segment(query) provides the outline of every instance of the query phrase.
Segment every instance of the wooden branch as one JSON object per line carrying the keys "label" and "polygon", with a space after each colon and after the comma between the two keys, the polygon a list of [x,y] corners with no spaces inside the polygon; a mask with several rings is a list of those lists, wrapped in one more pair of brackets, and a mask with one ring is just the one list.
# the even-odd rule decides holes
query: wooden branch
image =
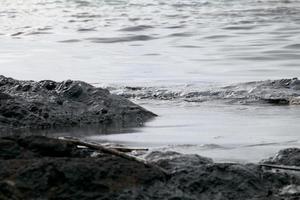
{"label": "wooden branch", "polygon": [[150,149],[144,148],[134,148],[120,147],[109,147],[112,149],[116,149],[114,150],[120,151],[126,153],[132,152],[135,151],[147,151]]}
{"label": "wooden branch", "polygon": [[163,173],[164,175],[169,176],[170,173],[166,170],[154,164],[150,163],[145,160],[132,156],[112,148],[106,147],[102,145],[85,142],[76,139],[60,138],[58,139],[63,140],[69,143],[74,145],[83,146],[87,147],[91,149],[100,151],[104,153],[110,154],[116,156],[132,161],[136,162],[141,163],[147,167],[155,169]]}
{"label": "wooden branch", "polygon": [[259,164],[259,166],[270,168],[277,169],[285,170],[300,171],[300,167],[294,166],[280,165],[264,164]]}

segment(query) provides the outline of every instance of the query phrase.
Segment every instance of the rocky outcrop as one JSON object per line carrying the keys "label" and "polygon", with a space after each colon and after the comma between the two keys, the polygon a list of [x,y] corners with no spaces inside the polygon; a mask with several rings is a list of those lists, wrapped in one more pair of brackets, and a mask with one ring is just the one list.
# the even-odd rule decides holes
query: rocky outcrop
{"label": "rocky outcrop", "polygon": [[57,82],[46,80],[37,82],[31,81],[20,81],[5,77],[0,75],[0,130],[6,130],[23,128],[38,129],[55,128],[81,126],[89,124],[114,124],[118,126],[137,126],[148,120],[156,115],[150,112],[122,97],[112,94],[107,89],[97,88],[84,82],[68,80],[61,82]]}
{"label": "rocky outcrop", "polygon": [[200,155],[187,155],[174,152],[152,152],[146,158],[161,167],[169,170],[171,174],[168,184],[171,185],[175,193],[182,195],[177,197],[180,199],[207,200],[205,199],[228,200],[232,199],[237,200],[279,200],[296,199],[300,198],[300,191],[293,192],[285,189],[291,187],[300,187],[300,176],[284,172],[276,172],[264,169],[256,164],[222,163],[214,163],[211,159],[199,156]]}
{"label": "rocky outcrop", "polygon": [[300,193],[296,191],[300,184],[300,177],[292,173],[267,171],[255,164],[214,163],[211,159],[195,155],[186,155],[173,152],[153,152],[145,157],[148,161],[167,170],[169,174],[162,173],[159,168],[139,162],[103,153],[99,153],[87,148],[80,148],[73,144],[65,141],[38,136],[28,137],[8,137],[0,138],[0,199],[6,200],[46,199],[112,199],[116,200],[127,199],[134,199],[149,200],[153,199],[172,200],[182,199],[187,200],[204,200],[208,199],[221,200],[294,200],[299,199]]}
{"label": "rocky outcrop", "polygon": [[31,136],[26,138],[8,137],[0,139],[0,200],[51,199],[128,199],[138,197],[143,193],[144,187],[151,185],[155,182],[159,183],[165,180],[164,175],[160,172],[147,167],[141,163],[127,160],[123,158],[117,157],[111,155],[103,154],[95,157],[91,157],[93,151],[88,149],[81,149],[74,145],[66,142],[39,136]]}
{"label": "rocky outcrop", "polygon": [[296,166],[300,166],[300,149],[298,148],[287,148],[289,149],[284,149],[279,151],[275,156],[268,159],[262,161],[262,163],[267,164],[283,165]]}

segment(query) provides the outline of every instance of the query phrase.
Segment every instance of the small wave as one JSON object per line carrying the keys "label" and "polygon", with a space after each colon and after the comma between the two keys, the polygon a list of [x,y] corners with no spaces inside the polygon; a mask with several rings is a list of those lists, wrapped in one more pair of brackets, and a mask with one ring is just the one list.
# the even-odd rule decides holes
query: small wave
{"label": "small wave", "polygon": [[79,20],[75,20],[71,19],[73,20],[68,20],[69,23],[74,23],[78,22],[82,23],[83,22],[84,23],[92,21],[92,19],[85,19]]}
{"label": "small wave", "polygon": [[273,57],[269,56],[234,56],[235,59],[250,61],[268,61],[273,60]]}
{"label": "small wave", "polygon": [[300,44],[291,44],[293,45],[288,45],[283,48],[292,49],[300,49]]}
{"label": "small wave", "polygon": [[186,3],[181,2],[179,3],[174,3],[170,5],[176,8],[180,8],[187,7],[187,8],[192,7],[200,7],[204,5],[208,5],[211,3],[208,1],[194,1],[190,2],[190,3],[186,1]]}
{"label": "small wave", "polygon": [[204,39],[219,39],[226,38],[235,37],[232,35],[212,35],[210,36],[205,36]]}
{"label": "small wave", "polygon": [[19,36],[24,34],[24,32],[17,32],[10,35],[14,37],[16,36]]}
{"label": "small wave", "polygon": [[76,43],[82,41],[78,39],[68,39],[70,40],[65,40],[59,41],[57,42],[64,43]]}
{"label": "small wave", "polygon": [[79,32],[85,32],[96,31],[96,29],[94,28],[80,28],[76,30]]}
{"label": "small wave", "polygon": [[272,142],[270,143],[261,143],[248,145],[242,146],[245,147],[252,147],[267,146],[272,146],[280,144],[281,143]]}
{"label": "small wave", "polygon": [[142,41],[146,41],[155,39],[155,38],[150,36],[144,35],[136,35],[134,36],[118,37],[102,38],[89,38],[85,39],[95,43],[114,43],[127,42]]}
{"label": "small wave", "polygon": [[158,56],[162,54],[157,53],[149,53],[147,54],[143,54],[143,56]]}
{"label": "small wave", "polygon": [[223,28],[225,30],[250,30],[256,28],[256,26],[228,26]]}
{"label": "small wave", "polygon": [[137,31],[141,31],[153,28],[155,27],[148,25],[139,25],[137,26],[132,26],[120,29],[118,30],[120,31],[133,32]]}
{"label": "small wave", "polygon": [[185,28],[186,25],[185,25],[181,24],[183,25],[180,25],[168,26],[164,28],[171,29],[176,29]]}
{"label": "small wave", "polygon": [[203,48],[203,47],[195,45],[178,45],[180,46],[176,46],[174,47],[183,48]]}
{"label": "small wave", "polygon": [[47,26],[45,27],[39,28],[36,30],[41,31],[45,31],[52,30],[54,28]]}
{"label": "small wave", "polygon": [[101,18],[102,16],[98,14],[92,14],[85,12],[84,13],[80,13],[72,15],[71,16],[71,17],[78,18]]}
{"label": "small wave", "polygon": [[269,57],[273,60],[300,60],[300,54],[294,53],[277,53],[271,56]]}
{"label": "small wave", "polygon": [[248,82],[221,87],[208,89],[195,88],[192,86],[181,87],[177,88],[141,87],[125,87],[112,89],[112,92],[123,96],[127,98],[146,99],[164,100],[200,103],[210,101],[222,101],[231,104],[243,104],[247,105],[252,104],[261,104],[284,105],[296,104],[300,103],[300,80],[295,78],[291,79],[271,80],[266,81]]}
{"label": "small wave", "polygon": [[282,145],[286,145],[296,143],[299,141],[297,140],[289,140],[291,141],[279,142],[275,142],[263,143],[253,144],[242,146],[245,147],[252,147],[267,146]]}
{"label": "small wave", "polygon": [[138,21],[142,19],[138,17],[133,17],[135,18],[130,18],[127,20],[132,21]]}
{"label": "small wave", "polygon": [[168,35],[167,37],[188,37],[194,35],[192,33],[188,32],[182,32],[178,33],[173,33]]}
{"label": "small wave", "polygon": [[203,144],[205,145],[201,145],[200,147],[202,150],[206,150],[219,149],[233,149],[230,147],[226,147],[221,145],[215,144]]}
{"label": "small wave", "polygon": [[27,35],[41,35],[52,34],[52,32],[40,31],[34,31],[26,34]]}

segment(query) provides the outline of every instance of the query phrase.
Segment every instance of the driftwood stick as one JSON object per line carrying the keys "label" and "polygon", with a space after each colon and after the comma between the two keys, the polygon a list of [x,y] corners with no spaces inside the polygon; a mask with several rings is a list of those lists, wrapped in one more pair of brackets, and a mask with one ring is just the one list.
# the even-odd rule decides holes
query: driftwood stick
{"label": "driftwood stick", "polygon": [[112,148],[104,147],[103,145],[90,143],[89,142],[85,142],[75,139],[60,138],[60,140],[63,140],[74,145],[84,146],[89,148],[92,149],[100,151],[104,153],[110,154],[116,156],[132,161],[144,164],[147,167],[149,167],[157,170],[168,176],[169,174],[170,173],[166,170],[154,164],[150,163],[145,160],[132,156]]}
{"label": "driftwood stick", "polygon": [[120,147],[110,147],[108,148],[114,149],[121,152],[127,153],[135,151],[147,151],[150,149],[144,148],[134,148]]}
{"label": "driftwood stick", "polygon": [[264,164],[259,164],[259,166],[270,168],[277,169],[285,170],[300,171],[300,167],[294,166],[280,165]]}

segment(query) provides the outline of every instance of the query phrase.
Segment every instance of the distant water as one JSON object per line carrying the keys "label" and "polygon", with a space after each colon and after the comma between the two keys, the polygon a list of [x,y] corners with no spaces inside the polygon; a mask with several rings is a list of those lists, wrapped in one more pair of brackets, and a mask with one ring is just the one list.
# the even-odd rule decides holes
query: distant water
{"label": "distant water", "polygon": [[[294,0],[155,0],[1,0],[0,5],[0,74],[20,79],[32,79],[36,80],[47,79],[61,80],[68,79],[78,79],[97,85],[117,88],[126,86],[137,87],[144,86],[178,90],[184,92],[186,87],[207,88],[239,82],[258,80],[296,77],[300,76],[300,1]],[[218,160],[236,160],[255,161],[265,156],[271,155],[282,147],[299,146],[298,140],[300,109],[296,107],[250,106],[194,103],[147,99],[135,99],[136,102],[158,113],[160,117],[141,128],[125,134],[90,138],[101,139],[134,145],[146,145],[158,148],[191,152],[211,156]]]}

